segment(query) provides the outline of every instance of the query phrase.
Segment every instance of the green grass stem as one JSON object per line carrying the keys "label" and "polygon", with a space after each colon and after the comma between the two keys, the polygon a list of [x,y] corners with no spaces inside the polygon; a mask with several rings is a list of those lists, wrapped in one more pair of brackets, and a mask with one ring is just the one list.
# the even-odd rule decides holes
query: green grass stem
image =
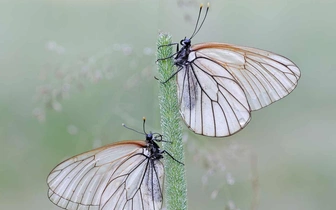
{"label": "green grass stem", "polygon": [[[183,163],[185,162],[184,153],[184,149],[182,139],[182,129],[180,123],[180,117],[177,93],[176,79],[172,78],[167,82],[163,84],[159,82],[159,102],[161,118],[161,123],[162,133],[165,140],[169,141],[162,144],[163,149],[167,151],[177,160]],[[185,171],[185,166],[175,161],[166,154],[164,159],[165,167],[165,174],[164,197],[167,210],[187,210],[187,193]],[[172,59],[167,59],[159,61],[158,62],[159,81],[165,81],[173,74],[174,70]],[[166,58],[172,55],[172,46],[159,47],[157,54],[158,58]],[[166,34],[160,34],[157,45],[159,46],[171,44],[171,36]]]}

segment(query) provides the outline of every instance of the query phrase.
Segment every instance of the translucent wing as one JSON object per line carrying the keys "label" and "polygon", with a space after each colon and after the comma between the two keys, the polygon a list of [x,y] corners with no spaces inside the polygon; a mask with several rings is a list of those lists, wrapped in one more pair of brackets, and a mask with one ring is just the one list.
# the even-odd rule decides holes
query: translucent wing
{"label": "translucent wing", "polygon": [[[196,133],[208,136],[214,136],[218,137],[231,135],[237,132],[246,126],[250,120],[250,112],[264,107],[282,98],[287,95],[297,86],[300,75],[299,68],[290,60],[282,56],[269,52],[257,49],[221,43],[208,43],[192,45],[189,49],[190,39],[185,39],[180,42],[183,43],[183,47],[177,54],[175,58],[175,63],[179,68],[179,73],[177,74],[178,92],[181,114],[187,125]],[[186,61],[185,59],[186,54],[188,56]]]}
{"label": "translucent wing", "polygon": [[51,201],[64,209],[75,210],[83,209],[88,210],[137,209],[143,210],[147,209],[154,210],[162,209],[162,190],[164,175],[164,170],[163,165],[159,159],[148,158],[152,155],[147,149],[145,141],[124,141],[126,142],[115,143],[75,156],[61,163],[52,170],[47,179],[49,190],[48,195]]}
{"label": "translucent wing", "polygon": [[180,111],[183,118],[187,125],[196,133],[208,136],[227,136],[235,133],[245,127],[250,120],[250,110],[244,91],[231,74],[227,71],[223,71],[222,66],[206,58],[199,58],[195,59],[195,53],[191,52],[188,59],[193,60],[193,63],[189,65],[185,65],[181,71],[177,74],[178,94],[180,105]]}
{"label": "translucent wing", "polygon": [[205,58],[214,61],[222,66],[222,69],[218,68],[209,70],[204,70],[214,75],[223,74],[221,71],[228,71],[239,84],[244,91],[251,109],[252,110],[257,110],[266,106],[288,95],[297,85],[301,74],[298,67],[291,61],[283,56],[259,49],[244,47],[222,43],[205,43],[191,46],[192,50],[196,53],[195,57],[187,60],[194,60],[193,63],[199,60],[199,58]]}

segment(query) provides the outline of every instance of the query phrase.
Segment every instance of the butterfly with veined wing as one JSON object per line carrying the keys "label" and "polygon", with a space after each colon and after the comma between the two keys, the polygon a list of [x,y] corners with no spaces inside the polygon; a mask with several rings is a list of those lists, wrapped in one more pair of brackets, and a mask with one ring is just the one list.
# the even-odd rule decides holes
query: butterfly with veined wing
{"label": "butterfly with veined wing", "polygon": [[[180,43],[173,43],[169,45],[164,45],[159,47],[177,45],[177,52],[167,58],[158,59],[158,61],[174,57],[174,65],[178,68],[176,72],[169,77],[164,83],[168,81],[176,75],[177,81],[180,110],[182,117],[189,128],[197,134],[214,137],[222,137],[232,135],[244,128],[249,123],[251,116],[251,112],[262,108],[286,96],[297,86],[300,75],[300,70],[292,61],[280,55],[270,52],[254,48],[238,46],[232,44],[211,42],[191,45],[191,40],[200,30],[207,16],[209,8],[209,2],[205,14],[200,26],[198,26],[203,6],[201,5],[198,17],[194,31],[191,37],[182,39]],[[179,51],[179,44],[182,46]]]}
{"label": "butterfly with veined wing", "polygon": [[[48,176],[47,183],[49,188],[48,197],[53,203],[62,208],[72,210],[133,210],[158,210],[162,208],[163,196],[164,166],[161,161],[164,153],[179,163],[184,164],[173,158],[166,150],[161,150],[156,142],[160,142],[164,141],[160,133],[145,133],[145,117],[143,123],[143,131],[146,136],[146,141],[137,140],[125,141],[110,144],[72,157],[62,162],[53,169]],[[136,130],[123,126],[137,132]]]}

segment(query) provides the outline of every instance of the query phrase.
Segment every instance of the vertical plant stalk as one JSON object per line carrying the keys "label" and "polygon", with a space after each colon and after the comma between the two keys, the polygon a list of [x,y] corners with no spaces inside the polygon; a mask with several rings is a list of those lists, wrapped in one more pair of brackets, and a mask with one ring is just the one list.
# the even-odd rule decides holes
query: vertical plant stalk
{"label": "vertical plant stalk", "polygon": [[[180,123],[180,117],[177,93],[176,79],[174,77],[164,84],[159,83],[159,102],[161,118],[161,123],[162,133],[165,140],[169,141],[162,144],[163,149],[170,153],[175,159],[183,163],[185,162],[184,153],[184,149],[182,139],[182,129]],[[185,171],[185,166],[175,161],[167,155],[164,157],[165,167],[165,174],[164,197],[167,210],[187,210],[187,193]],[[160,81],[165,81],[174,73],[173,63],[172,59],[167,59],[158,61],[158,69]],[[159,47],[157,54],[158,58],[166,58],[172,55],[172,46]],[[167,34],[160,34],[157,45],[159,46],[171,44],[171,36]]]}

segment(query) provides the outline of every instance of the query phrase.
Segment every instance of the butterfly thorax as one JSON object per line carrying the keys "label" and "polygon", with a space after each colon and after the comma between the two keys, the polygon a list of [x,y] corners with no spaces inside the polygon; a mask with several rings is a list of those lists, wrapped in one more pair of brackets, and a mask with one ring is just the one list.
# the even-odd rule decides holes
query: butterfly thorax
{"label": "butterfly thorax", "polygon": [[155,144],[154,140],[151,145],[150,150],[151,155],[150,158],[153,159],[157,160],[163,158],[163,152],[157,144],[156,142]]}
{"label": "butterfly thorax", "polygon": [[157,160],[163,158],[163,152],[155,141],[155,138],[154,138],[152,133],[151,132],[147,134],[146,133],[147,150],[149,154],[149,158],[152,159]]}
{"label": "butterfly thorax", "polygon": [[182,46],[182,47],[177,53],[174,59],[174,64],[179,67],[184,67],[182,66],[188,65],[188,57],[191,51],[191,39],[185,38],[184,39],[180,41],[180,43]]}

